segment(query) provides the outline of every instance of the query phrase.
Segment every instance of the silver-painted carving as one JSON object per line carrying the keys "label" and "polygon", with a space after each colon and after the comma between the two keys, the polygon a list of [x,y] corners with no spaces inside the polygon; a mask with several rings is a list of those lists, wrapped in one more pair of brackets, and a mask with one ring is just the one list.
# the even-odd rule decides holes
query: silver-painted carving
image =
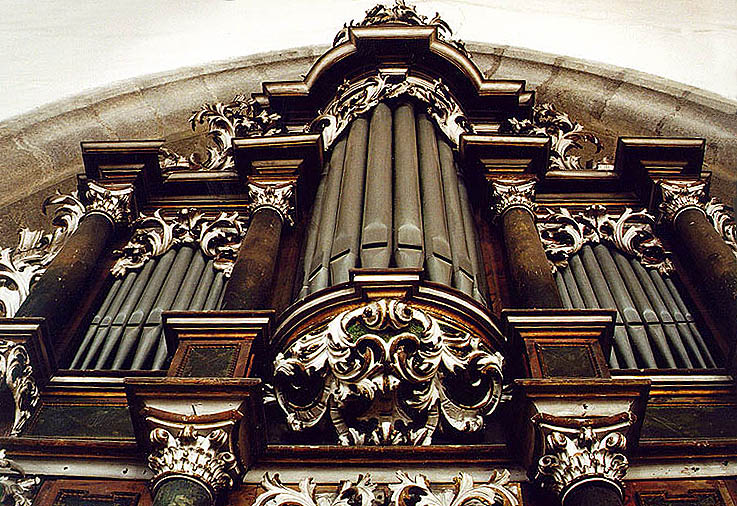
{"label": "silver-painted carving", "polygon": [[284,223],[293,226],[294,222],[295,207],[294,202],[294,183],[272,184],[248,183],[248,190],[249,198],[251,201],[250,206],[251,214],[259,209],[265,207],[275,210],[279,215]]}
{"label": "silver-painted carving", "polygon": [[[469,474],[461,472],[453,481],[453,489],[439,491],[437,486],[432,486],[427,478],[420,474],[413,477],[401,471],[396,472],[398,483],[388,484],[391,495],[388,502],[389,506],[459,506],[476,503],[491,506],[517,506],[519,502],[517,496],[509,484],[509,472],[505,470],[492,472],[488,483],[477,485]],[[265,491],[257,497],[254,506],[342,506],[349,504],[356,506],[371,506],[377,503],[376,486],[367,475],[360,475],[356,481],[343,481],[336,493],[317,494],[315,481],[310,477],[304,478],[299,484],[299,489],[295,490],[284,485],[276,473],[273,477],[266,473],[261,484]]]}
{"label": "silver-painted carving", "polygon": [[204,104],[200,110],[193,113],[189,120],[193,131],[198,125],[207,123],[208,129],[207,135],[211,141],[205,158],[196,152],[187,158],[165,148],[160,151],[160,165],[165,172],[178,169],[191,170],[217,171],[231,169],[234,165],[232,141],[234,137],[248,137],[273,135],[286,132],[280,115],[273,112],[256,101],[243,95],[236,95],[232,101],[227,103]]}
{"label": "silver-painted carving", "polygon": [[52,222],[54,228],[51,233],[21,229],[19,243],[15,248],[0,249],[0,317],[13,317],[29,293],[32,285],[45,271],[47,267],[63,247],[67,240],[76,230],[85,211],[84,205],[79,201],[75,193],[70,195],[57,194],[45,200],[42,210],[45,215],[48,208],[55,206]]}
{"label": "silver-painted carving", "polygon": [[153,479],[154,488],[162,477],[177,474],[196,478],[209,486],[213,497],[221,491],[233,488],[236,469],[236,459],[234,455],[223,448],[228,448],[228,435],[223,429],[214,429],[206,435],[199,435],[193,425],[186,425],[177,436],[172,435],[169,431],[163,428],[157,428],[151,431],[150,438],[152,443],[159,448],[148,457],[148,463],[155,475]]}
{"label": "silver-painted carving", "polygon": [[413,76],[390,74],[379,71],[377,74],[353,83],[346,81],[338,88],[336,96],[308,127],[308,131],[321,131],[326,151],[351,122],[356,117],[372,109],[382,101],[406,95],[416,98],[427,105],[427,113],[435,122],[439,128],[456,146],[461,134],[473,130],[460,106],[442,81],[436,80],[432,82]]}
{"label": "silver-painted carving", "polygon": [[580,124],[571,120],[566,113],[558,111],[552,104],[544,103],[533,107],[533,121],[513,118],[508,119],[506,123],[502,125],[502,133],[530,136],[550,136],[552,145],[549,168],[553,170],[583,170],[594,167],[598,170],[613,170],[613,167],[606,158],[595,164],[591,160],[582,165],[581,156],[574,154],[577,150],[584,149],[587,144],[595,149],[594,155],[600,153],[602,149],[602,145],[596,134],[587,130]]}
{"label": "silver-painted carving", "polygon": [[544,249],[555,270],[566,266],[570,257],[578,252],[586,244],[607,243],[627,255],[636,257],[644,266],[656,269],[663,274],[671,274],[674,270],[670,255],[661,242],[654,234],[655,217],[645,209],[635,210],[627,207],[622,213],[609,213],[606,207],[600,205],[588,206],[584,211],[573,214],[566,207],[555,211],[547,208],[538,215],[537,226]]}
{"label": "silver-painted carving", "polygon": [[574,434],[554,430],[546,436],[546,453],[539,459],[536,478],[542,486],[557,494],[562,498],[581,480],[594,477],[608,481],[617,486],[621,493],[624,487],[623,480],[628,468],[628,461],[624,453],[626,446],[626,438],[619,432],[598,433],[588,427],[582,427]]}
{"label": "silver-painted carving", "polygon": [[11,392],[13,396],[15,407],[14,421],[10,432],[11,436],[17,436],[31,417],[34,410],[40,401],[40,394],[33,376],[33,370],[28,352],[23,344],[14,341],[0,340],[0,377]]}
{"label": "silver-painted carving", "polygon": [[117,225],[128,226],[136,217],[136,213],[134,195],[134,189],[132,185],[127,185],[121,188],[108,188],[91,181],[87,183],[85,195],[87,214],[99,213],[104,215]]}
{"label": "silver-painted carving", "polygon": [[[502,369],[504,359],[500,353],[488,350],[478,337],[453,328],[434,317],[399,300],[383,299],[339,314],[323,328],[305,335],[292,343],[275,358],[275,394],[291,428],[296,431],[315,426],[328,412],[341,445],[429,445],[441,417],[455,430],[465,432],[477,431],[482,428],[485,416],[494,411],[502,396]],[[462,389],[452,387],[461,378],[467,378]]]}
{"label": "silver-painted carving", "polygon": [[501,217],[507,211],[513,208],[517,207],[526,209],[534,214],[536,207],[534,202],[536,179],[527,177],[507,177],[493,180],[491,187],[492,194],[493,210],[496,216]]}
{"label": "silver-painted carving", "polygon": [[671,223],[674,223],[679,214],[688,209],[696,209],[704,213],[704,203],[706,196],[706,189],[707,185],[705,181],[697,180],[662,180],[657,183],[661,191],[662,199],[659,208],[665,220]]}
{"label": "silver-painted carving", "polygon": [[706,204],[704,210],[715,228],[720,234],[727,245],[732,249],[733,253],[737,256],[737,226],[732,209],[715,198],[711,198]]}
{"label": "silver-painted carving", "polygon": [[36,477],[28,477],[22,468],[12,460],[7,458],[5,449],[0,449],[0,501],[4,504],[13,504],[13,506],[31,506],[38,486],[40,485],[40,479]]}
{"label": "silver-painted carving", "polygon": [[214,260],[214,267],[229,277],[238,254],[238,250],[246,232],[245,220],[236,211],[231,214],[221,213],[217,216],[210,216],[194,210],[184,209],[172,217],[163,217],[159,209],[151,216],[142,215],[133,225],[134,231],[130,240],[119,252],[120,256],[111,269],[112,274],[118,277],[125,275],[128,271],[141,268],[149,259],[160,256],[173,247],[180,244],[198,244],[204,254]]}
{"label": "silver-painted carving", "polygon": [[333,42],[334,47],[349,40],[349,28],[390,24],[397,24],[415,26],[432,26],[437,28],[438,38],[453,46],[468,58],[469,54],[463,42],[452,38],[452,29],[437,13],[430,21],[426,16],[418,14],[415,7],[406,5],[405,0],[395,0],[395,4],[387,8],[384,4],[379,4],[368,10],[363,20],[357,24],[353,19],[341,29],[336,35]]}

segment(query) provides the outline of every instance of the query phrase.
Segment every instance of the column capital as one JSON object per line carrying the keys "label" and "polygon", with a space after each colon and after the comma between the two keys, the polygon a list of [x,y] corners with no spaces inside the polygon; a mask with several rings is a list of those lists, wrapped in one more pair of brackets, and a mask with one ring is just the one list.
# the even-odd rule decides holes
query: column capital
{"label": "column capital", "polygon": [[500,217],[509,210],[516,207],[522,208],[527,210],[534,215],[535,207],[534,201],[536,180],[534,177],[516,176],[495,178],[491,180],[491,186],[492,208],[496,216]]}
{"label": "column capital", "polygon": [[250,201],[250,211],[253,213],[262,208],[270,208],[277,212],[285,224],[292,226],[294,225],[295,208],[294,195],[295,186],[294,182],[278,183],[249,182],[247,187]]}
{"label": "column capital", "polygon": [[680,213],[688,209],[696,209],[705,214],[703,207],[703,203],[706,196],[707,182],[699,179],[671,179],[667,180],[659,180],[657,184],[660,189],[661,195],[661,201],[659,205],[659,209],[667,222],[674,223]]}
{"label": "column capital", "polygon": [[93,181],[89,181],[84,192],[84,200],[86,203],[87,214],[101,214],[107,217],[115,226],[127,226],[135,220],[137,214],[134,193],[134,185],[128,184],[111,186],[103,185]]}
{"label": "column capital", "polygon": [[221,428],[207,431],[188,424],[183,427],[175,436],[169,429],[158,427],[152,430],[150,434],[151,443],[157,448],[148,458],[148,465],[156,473],[152,481],[154,492],[167,478],[183,477],[197,481],[207,489],[213,502],[218,493],[233,487],[236,473],[236,456],[228,450],[228,433]]}

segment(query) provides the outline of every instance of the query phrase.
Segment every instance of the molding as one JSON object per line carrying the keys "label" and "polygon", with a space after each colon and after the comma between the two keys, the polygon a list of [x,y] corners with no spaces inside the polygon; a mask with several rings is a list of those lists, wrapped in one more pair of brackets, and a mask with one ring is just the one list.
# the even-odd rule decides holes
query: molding
{"label": "molding", "polygon": [[150,436],[151,442],[160,448],[148,457],[148,463],[155,474],[153,481],[154,493],[163,480],[174,475],[179,475],[194,478],[206,486],[212,495],[213,500],[220,491],[228,490],[233,487],[236,464],[236,457],[230,452],[221,448],[228,446],[228,435],[223,429],[215,429],[204,435],[198,434],[193,425],[187,425],[175,436],[165,428],[157,428],[151,431]]}
{"label": "molding", "polygon": [[111,273],[117,277],[123,277],[128,271],[140,269],[149,259],[160,256],[174,246],[182,244],[196,244],[206,256],[213,258],[215,269],[223,271],[226,277],[230,276],[241,243],[247,230],[244,219],[236,211],[231,214],[221,213],[217,216],[207,215],[202,212],[185,208],[172,216],[163,217],[161,209],[156,210],[152,216],[141,215],[132,225],[134,231],[130,240],[119,252],[120,256],[111,268]]}
{"label": "molding", "polygon": [[710,220],[714,227],[720,234],[727,245],[732,249],[733,253],[737,256],[737,224],[735,222],[733,209],[719,201],[717,198],[711,198],[706,204],[704,208],[707,216]]}
{"label": "molding", "polygon": [[[461,506],[470,502],[488,505],[516,506],[520,503],[518,489],[513,489],[509,482],[510,474],[508,470],[492,471],[488,483],[475,485],[472,476],[462,471],[453,480],[453,489],[439,491],[437,485],[432,485],[425,475],[419,474],[412,476],[402,471],[396,471],[397,482],[387,484],[391,495],[384,504],[391,506],[437,505]],[[265,472],[261,484],[264,491],[255,499],[254,506],[338,506],[348,503],[363,506],[369,506],[379,503],[376,493],[378,486],[372,482],[368,474],[360,475],[356,481],[342,481],[339,489],[333,494],[316,494],[316,482],[311,476],[300,480],[298,491],[286,486],[281,482],[277,473],[272,476]]]}
{"label": "molding", "polygon": [[[489,350],[479,338],[398,299],[380,299],[339,313],[317,331],[305,334],[293,341],[274,360],[275,394],[292,430],[299,431],[316,425],[328,412],[341,445],[429,445],[442,417],[454,430],[472,433],[483,428],[483,417],[493,412],[501,400],[504,358],[499,352]],[[468,403],[451,386],[452,378],[466,374],[478,380],[465,391]],[[310,401],[296,401],[292,397],[296,391],[312,393]]]}
{"label": "molding", "polygon": [[535,178],[520,176],[494,178],[491,182],[491,188],[493,205],[492,207],[494,212],[497,217],[501,217],[508,211],[513,208],[522,208],[527,210],[534,215],[536,208],[534,203],[536,179]]}
{"label": "molding", "polygon": [[10,431],[10,436],[18,436],[40,402],[40,394],[33,375],[33,368],[31,364],[31,359],[25,346],[18,342],[7,340],[0,340],[0,373],[2,377],[2,382],[9,388],[12,393],[15,405],[14,421]]}
{"label": "molding", "polygon": [[626,255],[636,257],[645,267],[657,269],[660,273],[666,275],[674,272],[674,267],[670,258],[670,252],[666,250],[661,241],[654,235],[655,217],[645,209],[635,210],[629,207],[620,213],[612,213],[604,206],[596,204],[589,207],[573,215],[567,208],[561,207],[556,211],[546,208],[538,214],[536,223],[543,246],[554,271],[567,266],[569,258],[579,252],[584,245],[601,243],[610,245]]}
{"label": "molding", "polygon": [[107,187],[99,184],[93,181],[87,181],[84,193],[84,200],[88,203],[86,204],[87,214],[101,214],[107,217],[115,226],[129,226],[135,219],[137,214],[134,193],[134,186],[129,184],[123,185],[119,187]]}
{"label": "molding", "polygon": [[249,182],[247,187],[250,201],[249,208],[251,216],[257,211],[262,208],[269,208],[277,212],[283,222],[290,226],[295,225],[295,184],[290,182],[281,184]]}
{"label": "molding", "polygon": [[661,191],[662,200],[658,207],[661,212],[664,219],[671,224],[674,224],[680,213],[688,209],[696,209],[706,215],[703,206],[707,191],[707,182],[701,180],[695,179],[684,180],[673,179],[669,180],[659,180],[657,184]]}
{"label": "molding", "polygon": [[24,471],[17,463],[10,459],[6,458],[6,449],[0,449],[0,490],[1,492],[0,499],[4,504],[8,504],[8,498],[12,502],[13,506],[31,506],[37,489],[40,484],[40,479],[37,477],[28,477]]}

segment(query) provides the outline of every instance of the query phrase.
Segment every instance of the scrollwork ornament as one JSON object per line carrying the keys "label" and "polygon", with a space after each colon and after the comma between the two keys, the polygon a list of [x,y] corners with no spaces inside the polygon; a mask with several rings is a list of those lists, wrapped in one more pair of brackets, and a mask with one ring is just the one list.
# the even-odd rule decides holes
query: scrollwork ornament
{"label": "scrollwork ornament", "polygon": [[618,487],[621,494],[624,488],[623,480],[628,468],[628,461],[624,453],[626,446],[626,438],[618,432],[613,431],[601,436],[589,427],[581,427],[576,435],[553,430],[546,438],[547,451],[538,461],[536,480],[543,486],[563,498],[581,480],[594,477],[608,481]]}
{"label": "scrollwork ornament", "polygon": [[251,200],[250,207],[251,214],[255,213],[258,209],[266,207],[272,209],[277,212],[284,223],[290,226],[294,226],[294,216],[295,212],[294,197],[294,183],[275,184],[265,183],[248,183],[248,189],[249,199]]}
{"label": "scrollwork ornament", "polygon": [[341,483],[338,492],[331,497],[327,494],[318,495],[315,491],[316,485],[312,477],[307,477],[300,481],[298,490],[287,487],[280,481],[278,473],[272,477],[266,472],[261,483],[264,490],[256,499],[252,506],[373,506],[375,499],[375,486],[371,481],[369,475],[360,475],[355,483],[346,480]]}
{"label": "scrollwork ornament", "polygon": [[674,223],[680,213],[688,209],[695,209],[706,214],[702,206],[706,196],[706,189],[707,185],[705,181],[697,180],[662,180],[657,183],[661,191],[662,199],[659,208],[665,220],[670,223]]}
{"label": "scrollwork ornament", "polygon": [[[454,329],[422,311],[396,299],[383,299],[343,312],[331,320],[326,327],[297,339],[275,358],[275,396],[287,416],[287,424],[296,431],[315,426],[328,413],[341,445],[429,445],[441,418],[456,431],[472,432],[483,428],[484,416],[494,411],[502,396],[502,355],[487,349],[477,336]],[[466,387],[460,391],[452,387],[461,377]]]}
{"label": "scrollwork ornament", "polygon": [[182,475],[195,478],[208,486],[213,497],[221,491],[227,490],[233,487],[236,470],[236,460],[234,455],[223,448],[227,448],[228,440],[228,434],[222,429],[214,429],[206,435],[199,435],[193,425],[185,425],[181,432],[176,437],[164,428],[155,428],[150,435],[151,442],[159,448],[148,457],[148,463],[155,475],[153,479],[155,489],[163,478],[173,475]]}
{"label": "scrollwork ornament", "polygon": [[109,188],[96,183],[93,180],[87,183],[85,195],[87,214],[97,213],[102,214],[109,218],[115,225],[126,226],[130,224],[136,217],[134,194],[134,188],[131,184],[118,188]]}
{"label": "scrollwork ornament", "polygon": [[491,185],[493,208],[494,214],[498,217],[503,216],[505,212],[513,208],[523,208],[534,214],[536,207],[534,201],[536,180],[534,178],[518,177],[512,177],[500,178],[493,180]]}
{"label": "scrollwork ornament", "polygon": [[733,253],[737,256],[737,224],[734,218],[734,214],[732,209],[715,198],[711,198],[706,204],[704,209],[713,226],[719,233],[727,245],[732,249]]}
{"label": "scrollwork ornament", "polygon": [[413,478],[401,471],[397,472],[399,484],[390,484],[389,487],[392,491],[391,506],[465,506],[475,504],[480,504],[486,506],[517,506],[519,502],[516,496],[508,487],[510,474],[507,470],[497,470],[492,472],[490,479],[486,484],[475,485],[471,475],[461,472],[453,480],[453,490],[444,491],[441,495],[433,491],[427,478],[420,474]]}
{"label": "scrollwork ornament", "polygon": [[12,393],[15,406],[14,421],[10,432],[11,436],[18,436],[32,415],[34,410],[40,402],[40,394],[33,376],[33,370],[28,352],[23,344],[14,341],[0,340],[0,372],[3,382]]}
{"label": "scrollwork ornament", "polygon": [[36,477],[29,477],[20,466],[10,459],[6,458],[6,449],[0,449],[0,502],[7,504],[12,501],[13,506],[31,506],[33,501],[33,497],[40,483],[40,479]]}

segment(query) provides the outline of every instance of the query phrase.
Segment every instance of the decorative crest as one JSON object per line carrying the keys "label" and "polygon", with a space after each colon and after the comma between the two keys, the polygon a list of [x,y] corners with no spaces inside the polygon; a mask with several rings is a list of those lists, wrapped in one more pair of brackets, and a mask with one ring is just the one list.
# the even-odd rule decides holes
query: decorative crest
{"label": "decorative crest", "polygon": [[40,402],[40,394],[33,376],[33,370],[27,350],[23,344],[14,341],[0,340],[0,374],[3,382],[12,393],[15,405],[14,421],[10,432],[10,436],[18,436]]}
{"label": "decorative crest", "polygon": [[696,209],[704,213],[704,201],[706,197],[706,189],[707,185],[705,181],[697,180],[662,180],[657,183],[661,190],[662,200],[658,209],[662,212],[664,219],[673,224],[680,213],[688,209]]}
{"label": "decorative crest", "polygon": [[561,208],[556,212],[547,208],[538,216],[537,225],[543,246],[554,269],[566,267],[571,256],[579,252],[585,244],[607,243],[627,255],[636,257],[646,267],[656,269],[662,274],[671,274],[674,270],[670,255],[661,242],[654,233],[655,218],[646,209],[635,210],[627,208],[619,214],[609,213],[605,207],[600,205],[588,206],[583,212],[572,214],[567,208]]}
{"label": "decorative crest", "polygon": [[491,185],[493,206],[493,210],[496,216],[501,217],[507,211],[516,207],[520,207],[528,210],[534,214],[536,208],[534,202],[536,179],[528,177],[506,177],[493,180]]}
{"label": "decorative crest", "polygon": [[294,183],[272,184],[248,183],[248,193],[251,201],[250,208],[251,214],[260,208],[267,207],[276,211],[284,222],[290,226],[294,226],[294,216],[295,212],[294,199]]}
{"label": "decorative crest", "polygon": [[308,127],[308,131],[321,131],[325,150],[328,150],[353,119],[371,110],[382,101],[403,96],[414,97],[427,105],[427,114],[432,118],[443,133],[457,146],[462,133],[471,132],[472,128],[458,102],[454,99],[446,85],[440,80],[436,80],[431,83],[418,77],[385,73],[380,70],[377,74],[353,83],[347,81],[337,89],[336,96]]}
{"label": "decorative crest", "polygon": [[733,210],[715,198],[711,198],[707,203],[704,210],[715,228],[720,234],[727,245],[732,249],[733,253],[737,256],[737,224],[734,219]]}
{"label": "decorative crest", "polygon": [[[501,133],[510,133],[515,135],[536,136],[551,136],[552,146],[549,169],[569,171],[589,169],[590,160],[584,167],[581,163],[581,157],[572,153],[572,150],[583,149],[587,143],[595,148],[595,154],[601,152],[602,146],[596,134],[587,130],[580,124],[571,120],[566,113],[557,111],[552,104],[546,103],[533,106],[533,120],[519,120],[515,118],[508,119],[506,123],[502,125]],[[613,170],[613,166],[605,158],[595,166],[597,170]]]}
{"label": "decorative crest", "polygon": [[116,225],[127,226],[136,218],[135,202],[133,194],[135,190],[131,184],[121,188],[108,188],[98,184],[93,181],[88,181],[85,193],[86,208],[88,214],[97,213],[105,215]]}
{"label": "decorative crest", "polygon": [[414,6],[408,6],[404,0],[395,0],[394,5],[387,7],[380,3],[367,11],[363,20],[356,24],[353,19],[341,29],[336,35],[333,42],[334,47],[349,40],[349,28],[393,24],[416,26],[436,26],[438,38],[453,46],[468,58],[469,54],[463,42],[452,38],[452,31],[449,25],[437,13],[430,21],[426,16],[418,14]]}
{"label": "decorative crest", "polygon": [[[328,411],[341,445],[429,445],[441,417],[456,431],[472,432],[483,428],[485,415],[492,413],[501,399],[503,356],[488,350],[478,337],[457,329],[399,300],[382,299],[339,314],[324,327],[295,341],[275,357],[275,396],[286,414],[289,426],[296,432],[316,425]],[[453,388],[461,380],[465,388]]]}
{"label": "decorative crest", "polygon": [[236,460],[234,455],[228,451],[223,451],[222,447],[227,447],[228,439],[227,433],[221,429],[215,429],[205,436],[198,435],[192,425],[186,425],[176,438],[167,429],[157,428],[151,432],[150,437],[152,443],[160,448],[148,457],[148,464],[154,472],[154,488],[159,483],[161,478],[174,474],[195,477],[210,487],[210,491],[214,496],[221,491],[229,489],[233,487],[236,464]]}
{"label": "decorative crest", "polygon": [[45,215],[49,206],[56,206],[52,219],[53,231],[47,234],[41,231],[21,230],[18,245],[14,248],[0,249],[0,317],[13,317],[29,293],[32,285],[45,271],[47,267],[59,252],[68,239],[76,230],[85,211],[84,205],[77,199],[77,194],[67,195],[57,194],[45,200],[42,210]]}
{"label": "decorative crest", "polygon": [[192,154],[188,159],[165,148],[160,151],[160,164],[164,171],[183,169],[188,170],[219,171],[231,169],[234,165],[232,141],[234,137],[244,137],[265,136],[286,133],[286,129],[279,114],[272,112],[255,100],[244,95],[236,95],[232,102],[226,103],[204,104],[200,110],[193,113],[189,120],[193,132],[198,124],[207,124],[211,144],[207,149],[207,157],[203,160],[198,153]]}
{"label": "decorative crest", "polygon": [[229,276],[238,253],[238,249],[246,231],[245,220],[236,212],[231,214],[221,213],[215,217],[193,210],[183,209],[171,218],[163,218],[160,210],[155,211],[153,216],[142,216],[133,224],[134,230],[132,237],[119,253],[121,255],[111,269],[112,274],[118,277],[124,276],[128,271],[139,269],[150,259],[160,256],[173,247],[180,244],[198,244],[204,254],[214,259],[214,267]]}
{"label": "decorative crest", "polygon": [[0,501],[4,504],[13,504],[13,506],[31,506],[36,490],[40,483],[40,479],[36,477],[28,477],[20,466],[6,457],[6,449],[0,449]]}

